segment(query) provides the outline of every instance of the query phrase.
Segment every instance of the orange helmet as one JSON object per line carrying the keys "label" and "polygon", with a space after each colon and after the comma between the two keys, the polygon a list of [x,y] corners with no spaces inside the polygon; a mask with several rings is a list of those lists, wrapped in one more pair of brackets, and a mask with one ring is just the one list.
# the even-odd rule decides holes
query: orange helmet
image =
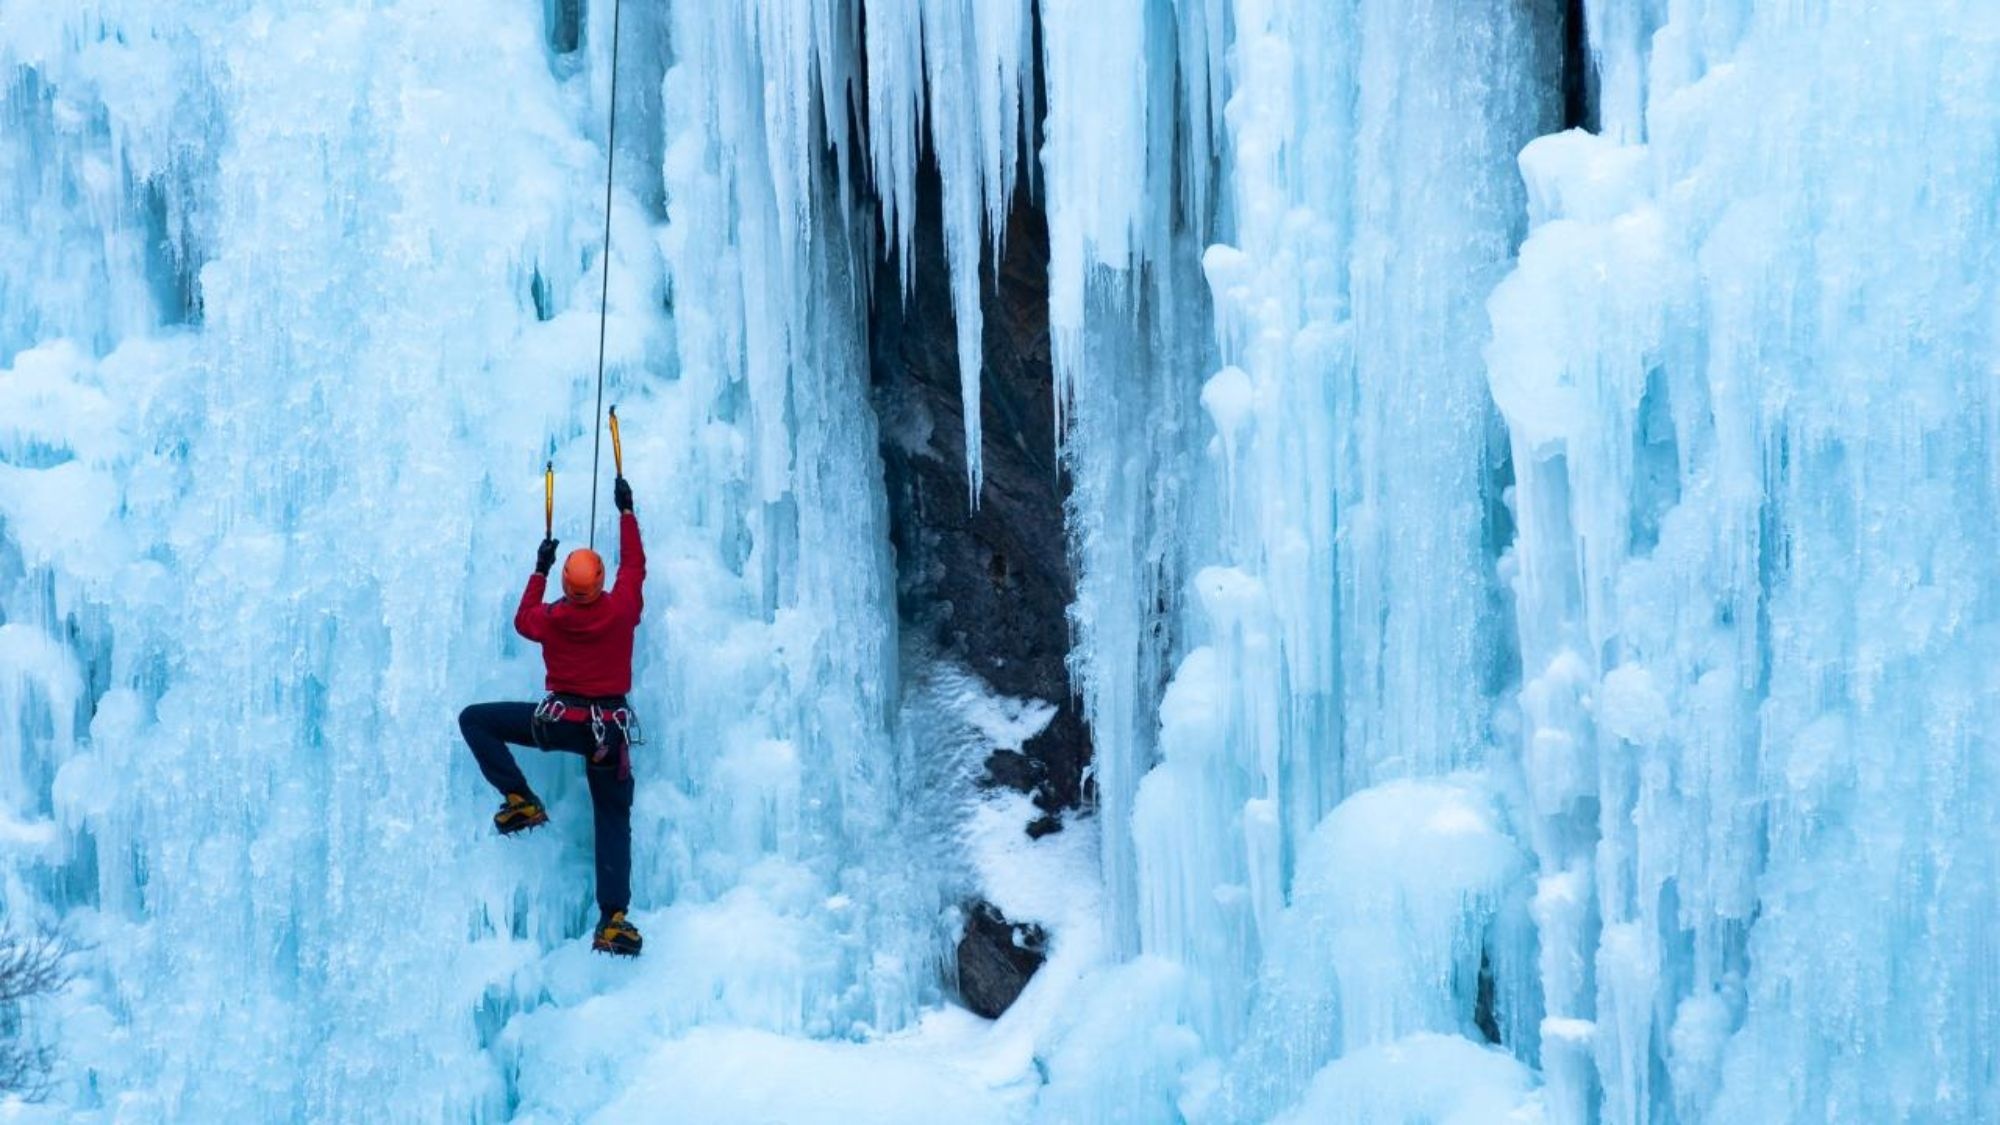
{"label": "orange helmet", "polygon": [[603,592],[605,572],[602,558],[593,550],[586,548],[572,551],[565,560],[561,580],[565,595],[572,601],[579,604],[588,604],[596,600]]}

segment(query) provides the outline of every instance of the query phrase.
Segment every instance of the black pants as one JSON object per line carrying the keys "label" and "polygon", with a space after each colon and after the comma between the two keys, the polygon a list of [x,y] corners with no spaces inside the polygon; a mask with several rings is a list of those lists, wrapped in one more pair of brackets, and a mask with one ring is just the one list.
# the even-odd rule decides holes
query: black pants
{"label": "black pants", "polygon": [[534,724],[535,704],[498,702],[470,705],[460,713],[460,728],[486,779],[502,794],[533,794],[507,745],[577,753],[584,758],[594,815],[597,903],[604,914],[626,910],[630,899],[630,811],[635,790],[632,779],[619,780],[619,732],[614,726],[606,732],[612,748],[604,764],[590,763],[589,757],[597,747],[589,724],[569,722]]}

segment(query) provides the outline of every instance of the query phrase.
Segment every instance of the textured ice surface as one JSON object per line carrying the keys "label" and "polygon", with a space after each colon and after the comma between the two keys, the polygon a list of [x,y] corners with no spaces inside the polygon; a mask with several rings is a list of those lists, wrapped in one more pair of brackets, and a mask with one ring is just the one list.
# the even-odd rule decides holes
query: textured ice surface
{"label": "textured ice surface", "polygon": [[1297,1109],[1275,1120],[1280,1125],[1308,1125],[1315,1122],[1340,1121],[1363,1125],[1398,1125],[1414,1121],[1445,1125],[1541,1125],[1546,1121],[1529,1071],[1517,1060],[1502,1052],[1449,1036],[1426,1033],[1352,1052],[1320,1071]]}
{"label": "textured ice surface", "polygon": [[[528,760],[557,830],[504,843],[450,718],[465,701],[533,695],[538,662],[505,626],[537,534],[539,466],[557,462],[560,538],[585,541],[611,6],[562,0],[0,0],[0,919],[64,925],[90,945],[77,983],[23,1021],[61,1054],[53,1103],[0,1115],[48,1120],[1116,1121],[1981,1122],[2000,1119],[2000,986],[1996,532],[2000,534],[2000,9],[1988,1],[1585,0],[1599,130],[1562,130],[1563,4],[1381,0],[876,0],[626,4],[607,355],[659,588],[639,643],[636,701],[650,722],[634,823],[640,963],[590,958],[588,801],[567,762]],[[967,430],[979,431],[980,292],[1001,216],[1024,191],[1049,219],[1051,331],[1077,586],[1072,663],[1094,746],[1094,813],[1030,843],[1024,801],[978,798],[968,782],[986,751],[1032,737],[1046,704],[997,698],[961,671],[901,672],[866,341],[871,277],[886,254],[909,285],[922,163],[936,162]],[[975,893],[1051,930],[1049,960],[1003,1019],[971,1020],[945,994],[956,907]]]}

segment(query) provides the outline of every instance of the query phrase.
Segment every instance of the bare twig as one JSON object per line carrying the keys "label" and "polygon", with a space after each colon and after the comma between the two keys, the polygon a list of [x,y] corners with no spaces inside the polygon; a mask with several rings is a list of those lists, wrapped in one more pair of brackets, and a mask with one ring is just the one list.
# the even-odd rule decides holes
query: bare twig
{"label": "bare twig", "polygon": [[11,1005],[29,997],[47,994],[61,987],[69,977],[65,961],[73,947],[60,934],[44,931],[32,935],[0,934],[0,1005]]}
{"label": "bare twig", "polygon": [[50,1077],[55,1057],[49,1048],[28,1043],[22,1024],[21,1003],[61,990],[73,976],[67,960],[76,947],[65,937],[56,932],[42,931],[30,934],[0,932],[0,1094],[39,1102],[51,1092]]}

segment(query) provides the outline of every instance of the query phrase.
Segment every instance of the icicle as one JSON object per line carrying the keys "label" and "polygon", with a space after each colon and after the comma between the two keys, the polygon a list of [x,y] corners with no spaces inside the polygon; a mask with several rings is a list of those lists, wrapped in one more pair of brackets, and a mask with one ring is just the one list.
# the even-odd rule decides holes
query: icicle
{"label": "icicle", "polygon": [[894,0],[869,5],[866,26],[868,86],[868,128],[871,168],[888,243],[885,249],[896,256],[903,289],[906,294],[914,281],[915,195],[921,141],[920,126],[923,107],[924,57],[922,8],[918,0]]}
{"label": "icicle", "polygon": [[1047,183],[1050,241],[1050,317],[1059,413],[1074,398],[1081,371],[1087,288],[1098,265],[1122,272],[1134,264],[1135,237],[1153,201],[1149,199],[1147,73],[1145,0],[1050,0],[1041,5],[1048,112],[1042,157]]}
{"label": "icicle", "polygon": [[[980,395],[983,364],[983,315],[981,305],[981,255],[986,214],[982,204],[991,197],[982,184],[990,171],[991,154],[982,152],[982,62],[974,39],[976,18],[961,0],[926,0],[924,7],[924,51],[928,89],[940,92],[930,106],[931,144],[941,178],[946,257],[951,279],[966,456],[969,503],[978,506],[983,470]],[[943,96],[944,91],[970,91],[973,98]]]}
{"label": "icicle", "polygon": [[904,291],[914,282],[915,194],[923,124],[940,174],[946,255],[955,320],[970,503],[976,508],[982,484],[981,376],[983,367],[982,250],[997,249],[1011,204],[1028,82],[1029,0],[894,0],[868,8],[871,161]]}

